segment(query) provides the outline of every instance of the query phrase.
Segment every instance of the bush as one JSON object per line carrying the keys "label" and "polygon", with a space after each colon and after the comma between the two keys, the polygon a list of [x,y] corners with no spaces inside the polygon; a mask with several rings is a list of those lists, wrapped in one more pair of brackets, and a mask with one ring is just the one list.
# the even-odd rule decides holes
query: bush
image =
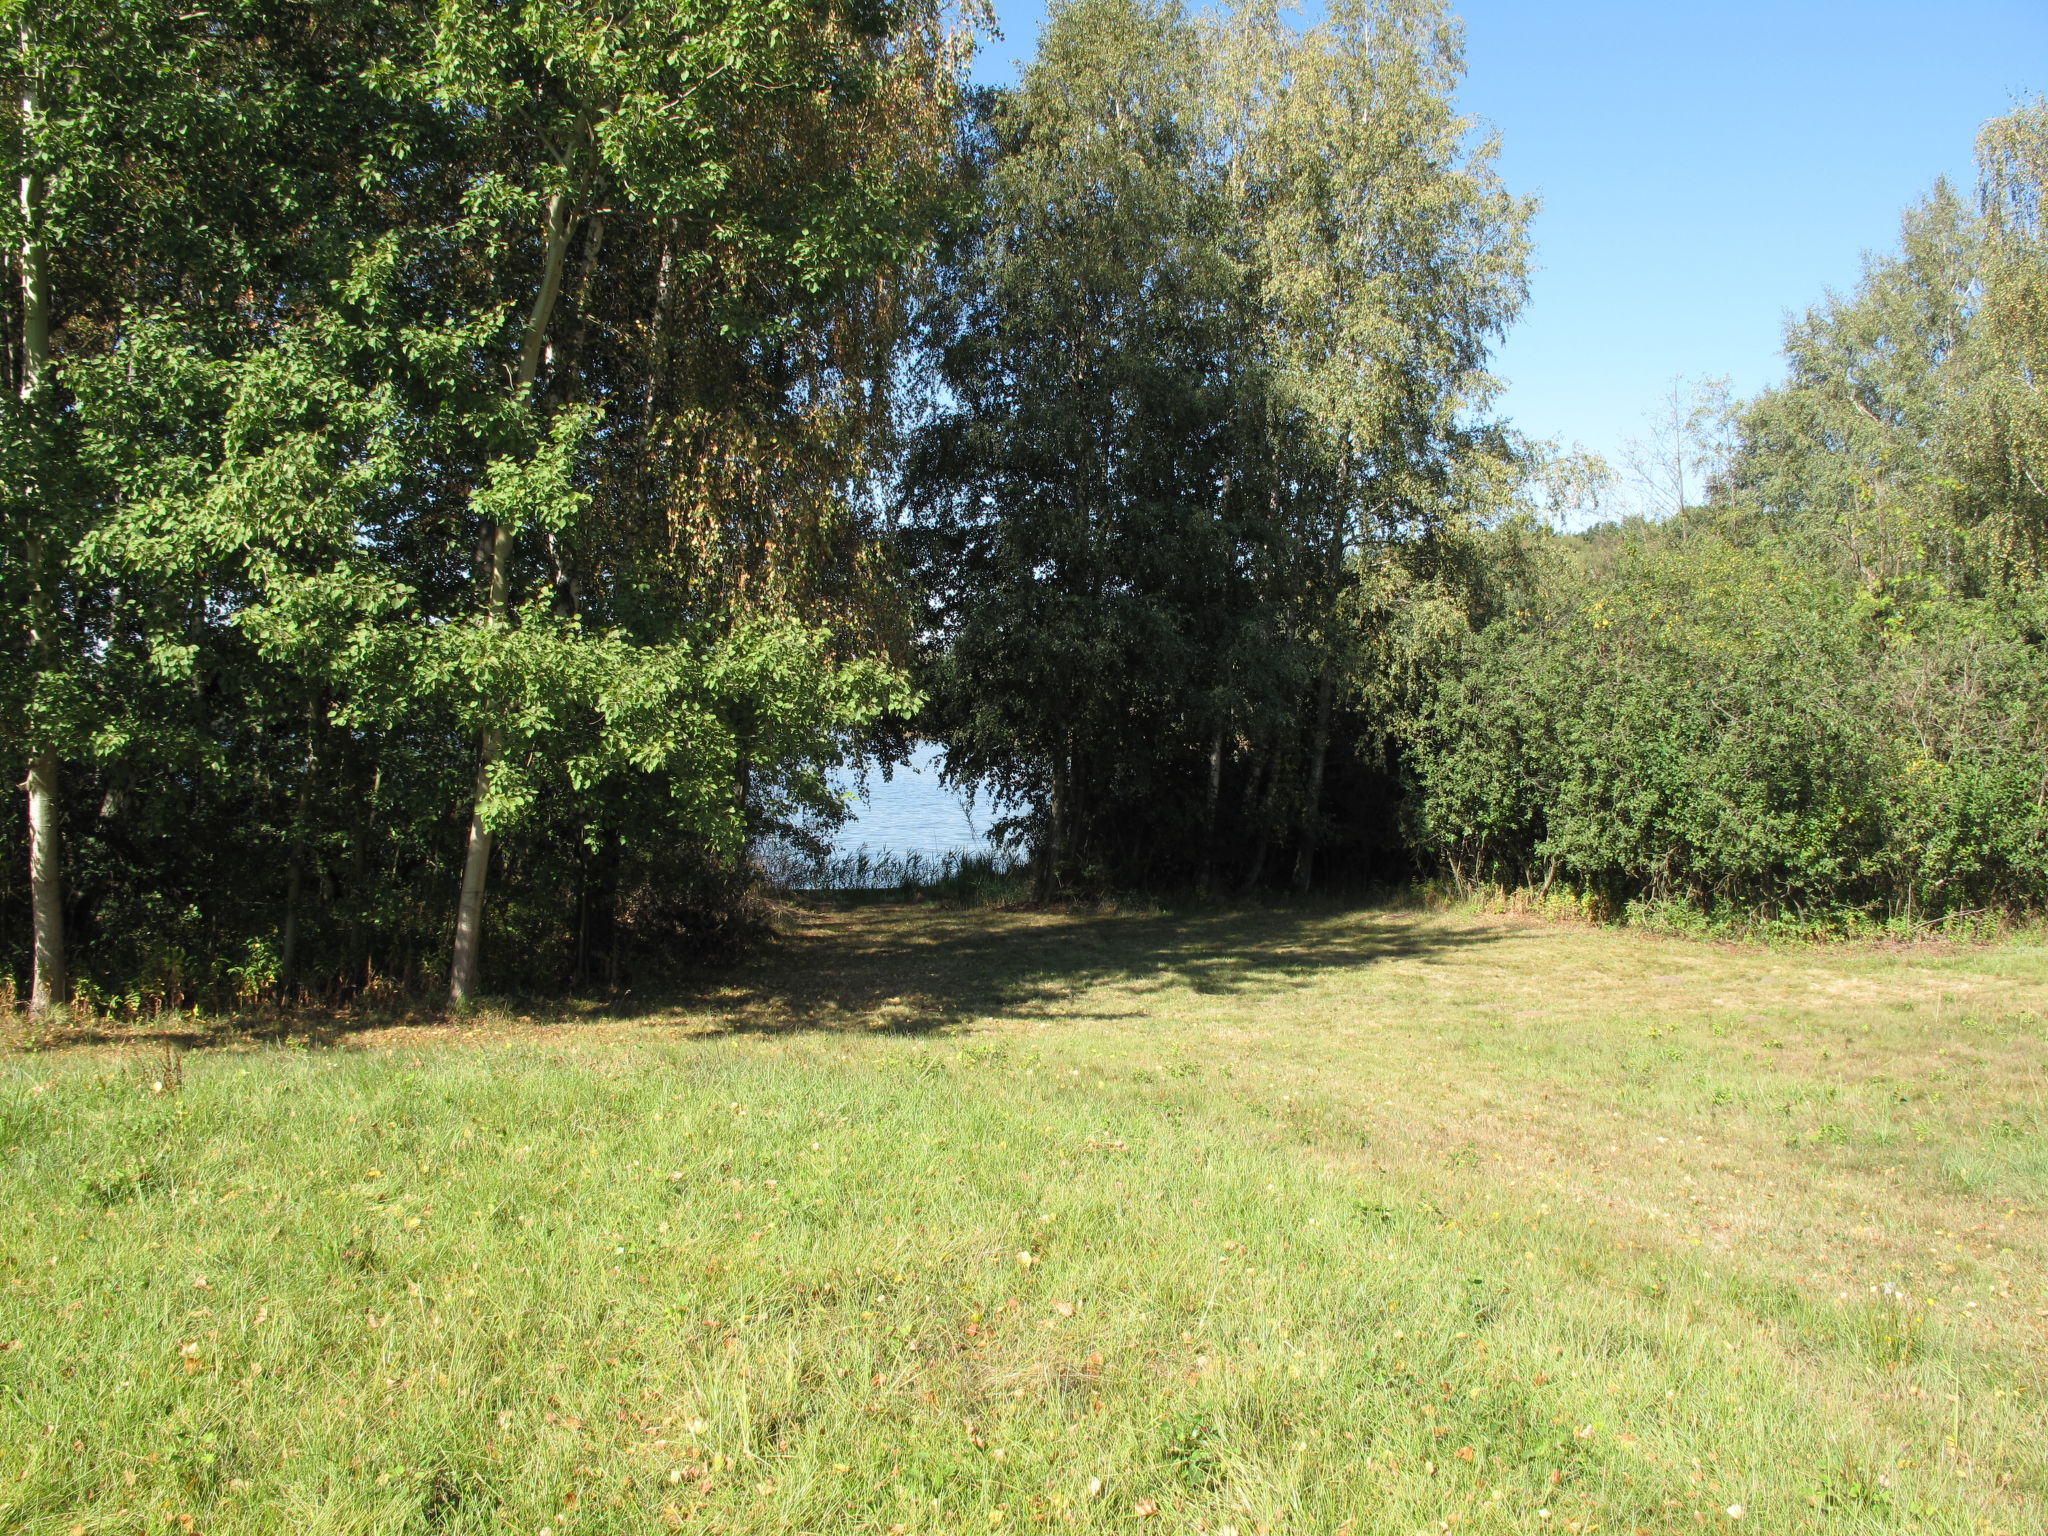
{"label": "bush", "polygon": [[1522,603],[1479,632],[1430,697],[1411,739],[1411,836],[1461,884],[1570,885],[1621,909],[1631,903],[1801,918],[1842,911],[1917,922],[1988,906],[2037,906],[2048,893],[2048,817],[2043,810],[2048,704],[2038,640],[2015,603],[1928,595],[1909,605],[1883,601],[1770,545],[1684,525],[1564,543]]}

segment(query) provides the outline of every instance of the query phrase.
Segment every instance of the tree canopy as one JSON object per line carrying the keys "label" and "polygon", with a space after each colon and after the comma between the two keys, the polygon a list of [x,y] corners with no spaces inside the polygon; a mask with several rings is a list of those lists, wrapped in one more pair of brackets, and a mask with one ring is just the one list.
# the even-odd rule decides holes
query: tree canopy
{"label": "tree canopy", "polygon": [[[9,744],[37,781],[31,906],[37,935],[77,928],[95,979],[139,995],[406,985],[439,969],[454,921],[453,995],[478,985],[487,875],[497,867],[503,982],[559,981],[728,920],[747,838],[794,816],[834,812],[824,777],[869,719],[906,706],[899,598],[876,573],[865,490],[885,443],[909,294],[945,199],[959,45],[931,8],[647,5],[250,5],[200,13],[54,4],[17,6],[17,71],[30,82],[10,124],[25,189],[10,235],[14,394],[5,443],[18,464],[7,548],[21,625],[8,649]],[[62,991],[62,959],[50,949],[41,994]]]}
{"label": "tree canopy", "polygon": [[2048,106],[2026,105],[1984,127],[1975,188],[1938,187],[1905,217],[1898,248],[1788,327],[1785,382],[1748,401],[1676,389],[1637,468],[1656,515],[1567,533],[1545,511],[1601,479],[1499,419],[1488,356],[1523,306],[1531,204],[1500,184],[1490,136],[1458,110],[1461,28],[1437,0],[1337,0],[1305,24],[1258,0],[1194,15],[1169,0],[1064,0],[1017,89],[969,90],[964,18],[925,0],[220,1],[6,0],[11,94],[0,121],[17,193],[2,208],[0,745],[22,774],[0,872],[9,975],[32,1004],[125,1008],[628,984],[753,932],[763,838],[817,851],[845,813],[841,775],[930,739],[953,782],[998,799],[1042,899],[1137,887],[1203,895],[1420,878],[1558,891],[1603,910],[1926,924],[2046,899],[2048,432]]}
{"label": "tree canopy", "polygon": [[1389,733],[1380,686],[1398,642],[1384,608],[1407,606],[1467,527],[1488,512],[1507,459],[1501,434],[1484,423],[1486,350],[1520,304],[1525,207],[1503,191],[1449,100],[1459,65],[1456,27],[1432,5],[1340,5],[1301,33],[1257,5],[1206,23],[1131,0],[1080,0],[1054,13],[1023,87],[985,122],[981,218],[935,314],[937,405],[916,435],[903,490],[912,563],[929,602],[930,716],[955,775],[1029,804],[1046,887],[1168,879],[1260,881],[1270,844],[1290,844],[1304,885],[1331,812],[1323,788],[1333,749],[1353,763]]}

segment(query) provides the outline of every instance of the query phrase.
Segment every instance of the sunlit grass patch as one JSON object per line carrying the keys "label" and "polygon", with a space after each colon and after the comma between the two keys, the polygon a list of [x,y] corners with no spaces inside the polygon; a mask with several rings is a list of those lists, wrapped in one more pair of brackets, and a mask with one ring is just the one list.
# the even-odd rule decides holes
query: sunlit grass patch
{"label": "sunlit grass patch", "polygon": [[645,1019],[504,1027],[472,1043],[402,1030],[345,1049],[188,1052],[171,1087],[154,1048],[13,1056],[0,1095],[0,1189],[17,1218],[0,1249],[0,1526],[22,1530],[395,1531],[1203,1531],[1816,1531],[2041,1529],[2048,1428],[2040,1403],[2043,1169],[2027,1115],[2041,1079],[2038,1033],[1962,1038],[1934,1012],[1959,986],[2037,1019],[2040,975],[1946,965],[1931,997],[1921,956],[1842,950],[1781,957],[1580,928],[1488,926],[1421,914],[1000,915],[880,908],[819,918],[762,968]]}

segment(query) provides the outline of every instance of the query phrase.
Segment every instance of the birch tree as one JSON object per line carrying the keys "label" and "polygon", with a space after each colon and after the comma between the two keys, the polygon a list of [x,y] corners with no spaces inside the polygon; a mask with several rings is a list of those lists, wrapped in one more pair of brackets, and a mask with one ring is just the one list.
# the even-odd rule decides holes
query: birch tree
{"label": "birch tree", "polygon": [[[423,85],[472,135],[505,146],[482,157],[466,201],[506,211],[506,248],[524,252],[527,292],[516,300],[503,435],[550,448],[553,458],[515,449],[492,458],[474,501],[482,517],[480,620],[486,631],[504,632],[515,624],[514,555],[521,533],[549,519],[520,500],[535,484],[522,465],[554,465],[598,418],[580,399],[574,341],[561,325],[565,274],[578,241],[587,275],[607,273],[602,244],[624,222],[662,229],[724,220],[726,252],[766,277],[816,289],[905,253],[905,205],[882,194],[872,160],[849,166],[848,155],[879,146],[825,139],[820,180],[799,179],[774,189],[749,181],[746,168],[780,158],[800,164],[813,153],[804,135],[856,117],[862,99],[888,93],[892,74],[909,76],[943,98],[949,65],[929,23],[890,28],[889,19],[827,3],[791,12],[776,6],[733,6],[708,15],[695,5],[648,0],[632,6],[545,3],[444,6]],[[505,730],[491,722],[482,728],[450,970],[450,1001],[462,1004],[477,987],[485,885],[492,851],[494,786],[504,761]],[[785,103],[844,90],[849,105],[818,120]],[[555,485],[542,499],[571,506],[581,493],[550,468]],[[758,324],[776,317],[745,304],[724,318]],[[657,274],[657,306],[666,310],[676,273]],[[763,237],[781,237],[794,249],[774,256],[757,248]],[[762,199],[750,207],[731,198],[736,189]],[[513,222],[522,207],[533,221],[524,232]],[[565,572],[558,588],[574,608]]]}
{"label": "birch tree", "polygon": [[[905,700],[887,650],[897,624],[861,518],[861,484],[885,449],[906,285],[944,193],[952,96],[964,53],[936,14],[730,8],[709,20],[689,6],[448,6],[430,13],[381,12],[383,56],[351,77],[371,91],[334,184],[368,189],[322,236],[325,267],[257,290],[239,328],[219,328],[173,294],[123,328],[114,353],[82,380],[90,439],[114,498],[84,557],[103,582],[181,595],[192,671],[231,666],[250,714],[206,727],[255,737],[269,818],[237,833],[247,858],[268,839],[277,861],[250,882],[276,914],[235,973],[292,992],[316,943],[333,986],[338,921],[349,928],[342,971],[363,986],[380,963],[411,977],[454,930],[445,984],[456,1002],[475,995],[495,852],[514,828],[537,835],[521,852],[518,921],[555,933],[568,906],[576,976],[586,975],[593,905],[603,927],[630,900],[644,913],[716,876],[737,891],[749,834],[834,805],[824,776],[863,722]],[[445,877],[455,922],[429,925],[423,892]],[[458,848],[442,832],[452,799],[467,823]],[[250,793],[222,770],[207,795]]]}
{"label": "birch tree", "polygon": [[32,1008],[62,1004],[68,981],[63,851],[66,773],[99,752],[124,701],[105,696],[112,610],[135,595],[98,584],[73,558],[106,507],[106,483],[84,459],[72,381],[78,367],[120,345],[125,316],[178,292],[193,311],[217,317],[262,269],[291,265],[312,239],[303,227],[325,169],[315,148],[340,112],[361,102],[345,87],[298,95],[309,59],[347,74],[361,10],[338,4],[312,19],[237,0],[199,17],[153,0],[14,0],[0,10],[15,93],[4,118],[13,194],[0,212],[6,242],[9,406],[4,415],[7,592],[22,629],[10,637],[6,740],[26,765]]}
{"label": "birch tree", "polygon": [[2048,354],[2048,101],[2039,100],[1986,124],[1979,137],[1980,195],[1988,233],[1981,314],[1971,407],[1963,416],[1964,458],[1982,492],[1976,512],[1990,528],[2003,564],[2033,582],[2048,569]]}
{"label": "birch tree", "polygon": [[1386,661],[1388,580],[1405,587],[1441,532],[1496,505],[1502,448],[1482,417],[1495,389],[1485,360],[1523,300],[1528,202],[1511,197],[1494,177],[1490,139],[1468,148],[1474,125],[1456,111],[1453,93],[1462,69],[1460,29],[1433,0],[1341,0],[1299,33],[1262,2],[1238,8],[1217,40],[1218,109],[1255,297],[1244,345],[1258,360],[1269,440],[1289,442],[1299,463],[1283,482],[1299,630],[1316,651],[1297,805],[1293,886],[1305,891],[1313,879],[1335,710],[1345,696],[1368,704]]}
{"label": "birch tree", "polygon": [[[47,425],[50,414],[50,280],[46,249],[50,216],[45,158],[48,154],[42,79],[46,66],[36,17],[25,8],[16,18],[16,56],[20,82],[18,130],[20,136],[17,268],[19,276],[18,393],[25,425]],[[59,758],[49,727],[31,724],[26,778],[33,944],[31,1012],[40,1012],[68,1001],[58,817]],[[55,670],[53,572],[48,530],[35,518],[22,540],[21,553],[29,617],[28,647],[32,676]],[[52,490],[47,469],[22,487],[30,499],[48,496]]]}
{"label": "birch tree", "polygon": [[1525,206],[1502,191],[1450,99],[1459,68],[1456,28],[1428,3],[1342,4],[1302,33],[1260,4],[1197,27],[1171,6],[1083,0],[1055,11],[1021,92],[996,118],[984,218],[946,314],[945,395],[909,481],[915,549],[938,609],[929,672],[953,770],[1035,803],[1032,831],[1052,886],[1122,878],[1214,880],[1223,843],[1236,842],[1240,885],[1263,883],[1272,846],[1292,850],[1297,885],[1312,881],[1339,710],[1363,704],[1427,574],[1435,533],[1494,504],[1504,454],[1486,422],[1485,352],[1520,302]]}
{"label": "birch tree", "polygon": [[1087,883],[1142,853],[1116,844],[1145,834],[1124,812],[1132,792],[1166,801],[1176,773],[1159,749],[1210,737],[1191,700],[1213,677],[1218,648],[1210,632],[1228,611],[1232,539],[1221,518],[1228,402],[1219,361],[1231,274],[1217,238],[1219,207],[1203,132],[1201,36],[1175,7],[1122,0],[1079,0],[1052,13],[1022,90],[994,114],[986,196],[966,259],[954,271],[938,315],[942,406],[920,435],[906,488],[914,551],[934,607],[930,680],[953,771],[1031,802],[1041,883],[1049,890]]}

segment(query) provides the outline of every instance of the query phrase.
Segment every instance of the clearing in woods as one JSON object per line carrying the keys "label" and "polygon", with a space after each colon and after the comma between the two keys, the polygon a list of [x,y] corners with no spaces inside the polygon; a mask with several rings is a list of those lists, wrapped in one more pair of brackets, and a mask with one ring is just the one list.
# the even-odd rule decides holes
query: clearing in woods
{"label": "clearing in woods", "polygon": [[1182,1532],[2040,1532],[2048,1527],[2048,1091],[2048,953],[2036,947],[1750,949],[1511,919],[1323,907],[1217,914],[983,912],[882,905],[799,914],[772,953],[670,1007],[388,1027],[342,1022],[276,1043],[223,1029],[174,1058],[145,1032],[20,1041],[0,1064],[0,1526],[10,1531],[399,1532]]}

